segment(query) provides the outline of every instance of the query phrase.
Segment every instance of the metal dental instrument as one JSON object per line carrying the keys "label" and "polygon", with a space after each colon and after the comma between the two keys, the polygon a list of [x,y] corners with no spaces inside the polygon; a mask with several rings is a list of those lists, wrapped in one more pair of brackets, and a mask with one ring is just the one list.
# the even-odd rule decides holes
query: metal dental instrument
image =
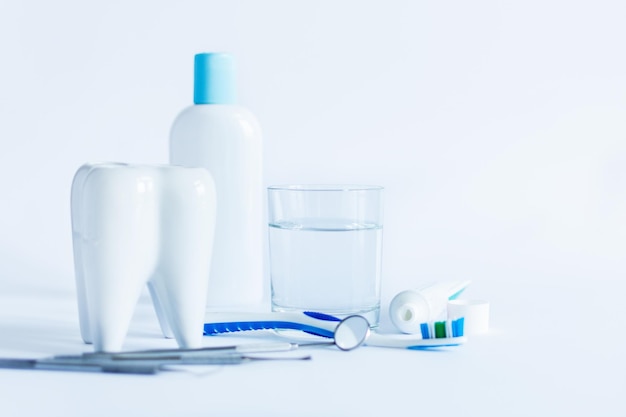
{"label": "metal dental instrument", "polygon": [[9,369],[38,370],[63,371],[96,372],[134,374],[154,374],[159,371],[159,367],[149,363],[127,363],[95,362],[81,361],[57,358],[31,359],[0,358],[0,368]]}
{"label": "metal dental instrument", "polygon": [[[300,343],[283,342],[248,344],[225,346],[206,347],[195,349],[161,349],[118,352],[85,353],[81,357],[87,361],[109,360],[118,363],[131,360],[142,361],[156,360],[192,364],[208,363],[222,360],[227,361],[233,358],[240,358],[261,359],[256,356],[248,356],[252,354],[289,351],[304,347],[312,346],[335,345],[340,349],[346,351],[354,349],[362,345],[370,334],[369,322],[363,317],[355,315],[339,321],[333,332],[333,340],[327,341],[319,341]],[[282,358],[269,357],[266,359],[306,359],[309,357]],[[57,357],[61,359],[65,357]]]}
{"label": "metal dental instrument", "polygon": [[220,357],[232,354],[247,354],[290,351],[298,347],[297,345],[287,342],[272,342],[268,343],[254,343],[238,345],[206,347],[193,349],[182,349],[178,348],[170,349],[160,349],[142,350],[122,352],[106,352],[84,353],[82,357],[94,359],[100,358],[117,359],[153,359],[177,357],[178,358],[189,358]]}
{"label": "metal dental instrument", "polygon": [[117,357],[113,356],[108,358],[103,357],[75,356],[58,356],[53,359],[70,363],[75,362],[81,364],[89,364],[91,363],[106,366],[112,365],[147,366],[153,366],[159,369],[163,366],[172,365],[234,365],[252,361],[263,360],[310,360],[311,356],[293,356],[289,357],[285,356],[252,356],[231,353],[218,355],[189,357],[174,354],[158,356],[128,357]]}
{"label": "metal dental instrument", "polygon": [[282,342],[274,343],[249,344],[229,346],[208,347],[196,349],[162,349],[112,353],[86,353],[82,355],[61,355],[50,358],[38,359],[28,359],[0,358],[0,368],[15,369],[122,373],[129,374],[154,374],[162,370],[169,365],[234,365],[254,361],[277,360],[310,360],[310,356],[287,357],[259,356],[252,355],[258,353],[282,352],[310,346],[333,345],[344,351],[352,350],[362,345],[370,335],[369,322],[363,316],[354,315],[339,321],[332,331],[332,340],[328,341],[297,343]]}
{"label": "metal dental instrument", "polygon": [[28,359],[0,358],[0,368],[11,369],[38,370],[96,372],[134,374],[154,374],[162,370],[169,365],[235,365],[253,361],[280,360],[310,360],[310,356],[285,357],[259,356],[251,356],[233,352],[219,353],[213,352],[209,355],[195,356],[161,353],[154,355],[122,357],[99,355],[71,355],[40,359]]}
{"label": "metal dental instrument", "polygon": [[[284,342],[248,344],[225,346],[206,347],[195,349],[160,349],[123,352],[115,352],[83,353],[82,358],[92,361],[105,360],[124,361],[133,360],[141,360],[184,361],[188,363],[200,363],[213,360],[218,361],[225,357],[245,357],[250,354],[276,352],[282,352],[294,350],[300,347],[331,345],[335,345],[340,349],[346,351],[359,347],[369,336],[370,332],[369,323],[363,316],[348,316],[339,322],[335,328],[333,335],[333,340],[329,341],[299,343]],[[61,355],[58,359],[64,359]]]}
{"label": "metal dental instrument", "polygon": [[296,345],[302,347],[320,345],[336,345],[340,350],[348,351],[356,348],[362,345],[367,340],[370,335],[370,326],[368,321],[363,316],[353,315],[345,318],[338,324],[334,331],[333,340],[331,341],[309,342]]}
{"label": "metal dental instrument", "polygon": [[[369,322],[363,316],[355,315],[342,319],[323,313],[307,311],[302,313],[288,312],[254,313],[239,313],[235,312],[213,313],[208,313],[205,317],[204,331],[206,335],[216,335],[243,331],[264,330],[295,330],[326,338],[333,339],[333,342],[313,342],[308,346],[328,344],[334,344],[342,350],[351,350],[361,345],[369,335]],[[283,332],[278,333],[288,338]],[[303,342],[302,347],[308,345]]]}

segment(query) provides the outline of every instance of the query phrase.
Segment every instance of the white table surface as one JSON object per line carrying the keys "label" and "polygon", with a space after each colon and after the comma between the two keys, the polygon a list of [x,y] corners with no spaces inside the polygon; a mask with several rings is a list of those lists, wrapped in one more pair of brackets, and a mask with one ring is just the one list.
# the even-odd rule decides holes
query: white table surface
{"label": "white table surface", "polygon": [[[476,282],[466,291],[465,298],[485,298],[491,302],[491,326],[489,334],[472,337],[466,345],[433,351],[418,351],[365,347],[345,353],[330,347],[306,349],[313,356],[311,361],[269,361],[226,366],[196,367],[149,376],[0,369],[0,416],[7,416],[106,416],[118,415],[147,416],[243,415],[302,416],[338,415],[537,416],[626,416],[626,361],[624,357],[625,308],[623,303],[624,283],[598,281],[595,289],[590,285],[547,285],[503,281],[499,282]],[[72,354],[91,350],[80,339],[75,299],[72,291],[21,287],[4,288],[0,298],[0,357],[40,357],[56,354]],[[174,347],[174,341],[162,338],[148,297],[142,295],[125,344],[127,349]],[[206,345],[274,340],[270,334],[249,334],[232,337],[206,337]],[[380,330],[392,331],[384,314]]]}

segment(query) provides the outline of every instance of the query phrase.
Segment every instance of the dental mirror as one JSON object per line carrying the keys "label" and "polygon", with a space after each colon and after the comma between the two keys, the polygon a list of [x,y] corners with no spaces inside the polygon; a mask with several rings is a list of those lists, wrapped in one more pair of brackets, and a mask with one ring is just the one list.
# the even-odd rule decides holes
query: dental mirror
{"label": "dental mirror", "polygon": [[370,326],[368,320],[362,316],[358,315],[353,315],[345,318],[339,322],[334,331],[333,341],[329,342],[317,342],[298,344],[299,347],[315,346],[322,345],[336,345],[340,350],[349,351],[361,346],[370,335]]}
{"label": "dental mirror", "polygon": [[370,326],[368,321],[363,316],[357,315],[349,316],[342,320],[335,329],[334,338],[334,343],[340,350],[348,351],[356,348],[362,345],[368,337],[370,333]]}

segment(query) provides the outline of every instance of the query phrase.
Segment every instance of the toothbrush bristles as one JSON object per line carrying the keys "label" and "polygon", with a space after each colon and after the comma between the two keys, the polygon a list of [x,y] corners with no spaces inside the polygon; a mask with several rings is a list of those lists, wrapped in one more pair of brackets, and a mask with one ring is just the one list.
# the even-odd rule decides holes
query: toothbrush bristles
{"label": "toothbrush bristles", "polygon": [[420,324],[420,329],[423,339],[455,337],[460,337],[464,335],[464,318],[462,317],[453,320],[441,321],[437,322],[425,323]]}

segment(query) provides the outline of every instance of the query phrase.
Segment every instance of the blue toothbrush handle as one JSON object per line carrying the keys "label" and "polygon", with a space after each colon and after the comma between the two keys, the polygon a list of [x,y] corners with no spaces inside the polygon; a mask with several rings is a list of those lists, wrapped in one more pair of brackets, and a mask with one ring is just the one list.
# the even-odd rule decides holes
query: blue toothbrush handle
{"label": "blue toothbrush handle", "polygon": [[282,321],[242,321],[238,322],[204,323],[204,335],[211,335],[241,331],[258,330],[276,330],[281,329],[298,330],[319,336],[330,338],[335,334],[331,331],[308,325],[304,325],[299,323]]}
{"label": "blue toothbrush handle", "polygon": [[290,313],[207,313],[205,318],[204,331],[204,335],[213,335],[243,331],[258,330],[297,330],[306,332],[315,335],[330,338],[334,338],[334,330],[339,321],[332,316],[328,316],[315,313],[310,314]]}

